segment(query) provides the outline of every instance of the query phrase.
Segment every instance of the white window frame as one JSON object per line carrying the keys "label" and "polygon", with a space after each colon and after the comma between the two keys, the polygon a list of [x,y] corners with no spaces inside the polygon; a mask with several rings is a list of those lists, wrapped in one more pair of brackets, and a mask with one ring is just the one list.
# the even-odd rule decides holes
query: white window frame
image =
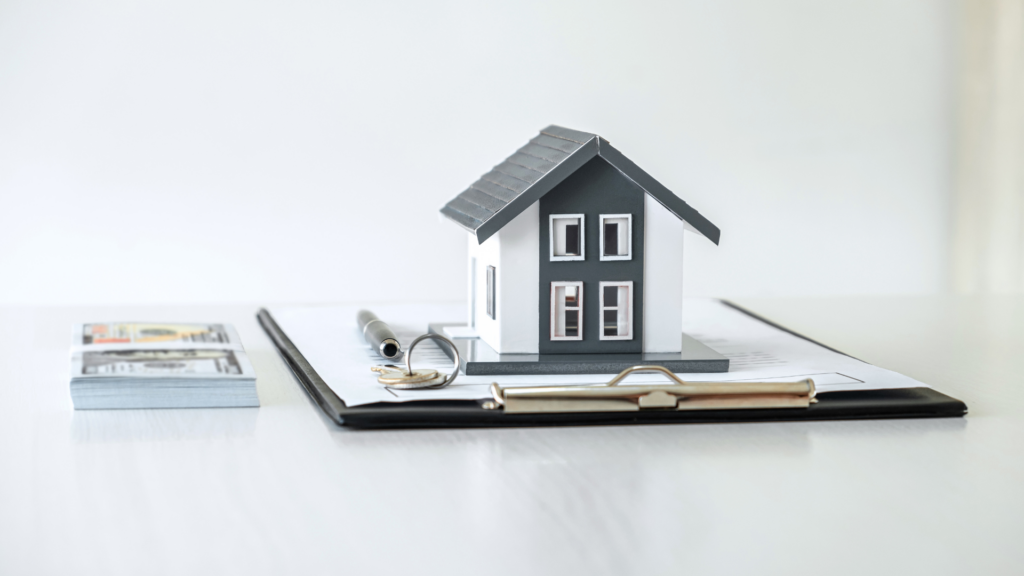
{"label": "white window frame", "polygon": [[[600,323],[599,336],[600,340],[632,340],[634,337],[633,333],[634,321],[633,311],[634,293],[632,281],[601,281],[599,285],[600,314],[599,319]],[[621,302],[615,306],[606,308],[604,300],[605,288],[610,286],[628,288],[628,301],[625,305],[627,317],[626,325],[629,333],[625,336],[620,335],[614,336],[606,336],[604,329],[604,314],[605,310],[618,310],[621,315],[624,306]]]}
{"label": "white window frame", "polygon": [[[632,214],[601,214],[599,217],[599,230],[600,250],[599,255],[601,261],[620,261],[632,259]],[[619,255],[605,256],[605,221],[608,219],[621,219],[624,218],[627,220],[626,243],[626,255]]]}
{"label": "white window frame", "polygon": [[[583,304],[583,281],[551,281],[550,294],[549,336],[551,341],[579,341],[583,340],[584,327],[583,324],[584,309]],[[556,336],[556,322],[558,306],[558,302],[556,298],[556,288],[572,286],[577,287],[577,291],[578,306],[573,308],[579,311],[578,322],[578,336]]]}
{"label": "white window frame", "polygon": [[485,312],[487,316],[496,321],[496,267],[492,265],[487,265],[485,271],[485,279],[486,305]]}
{"label": "white window frame", "polygon": [[[553,214],[549,216],[549,251],[550,261],[581,261],[585,260],[586,249],[585,244],[585,214]],[[580,255],[576,256],[557,256],[554,251],[555,241],[555,236],[554,219],[568,219],[570,218],[578,218],[580,223]]]}

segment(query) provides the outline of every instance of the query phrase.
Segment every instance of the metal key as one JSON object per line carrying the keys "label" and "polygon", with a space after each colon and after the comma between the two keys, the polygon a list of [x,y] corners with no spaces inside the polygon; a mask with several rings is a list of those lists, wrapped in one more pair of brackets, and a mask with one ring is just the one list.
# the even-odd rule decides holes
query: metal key
{"label": "metal key", "polygon": [[371,367],[371,371],[379,373],[378,381],[383,384],[404,383],[415,383],[435,379],[438,373],[436,369],[414,369],[411,374],[404,369],[391,365]]}
{"label": "metal key", "polygon": [[[379,374],[378,382],[390,388],[399,389],[409,389],[440,388],[451,384],[457,376],[460,368],[460,360],[459,353],[455,345],[448,339],[436,334],[425,334],[415,339],[405,353],[405,368],[394,365],[380,365],[371,367],[371,371]],[[449,376],[434,369],[413,369],[411,365],[412,352],[418,342],[428,338],[438,340],[450,346],[454,354],[453,374]]]}
{"label": "metal key", "polygon": [[404,369],[393,365],[372,366],[371,371],[378,373],[378,382],[392,388],[399,389],[410,389],[434,387],[446,381],[448,376],[433,369],[414,369],[411,374]]}

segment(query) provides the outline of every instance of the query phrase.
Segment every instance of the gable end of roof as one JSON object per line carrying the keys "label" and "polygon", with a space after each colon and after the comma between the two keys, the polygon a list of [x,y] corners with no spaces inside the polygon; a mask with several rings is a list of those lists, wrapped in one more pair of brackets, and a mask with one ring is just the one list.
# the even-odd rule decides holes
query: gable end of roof
{"label": "gable end of roof", "polygon": [[699,233],[718,246],[720,238],[720,229],[697,211],[617,150],[606,139],[598,138],[599,154],[602,158],[643,189],[667,209]]}

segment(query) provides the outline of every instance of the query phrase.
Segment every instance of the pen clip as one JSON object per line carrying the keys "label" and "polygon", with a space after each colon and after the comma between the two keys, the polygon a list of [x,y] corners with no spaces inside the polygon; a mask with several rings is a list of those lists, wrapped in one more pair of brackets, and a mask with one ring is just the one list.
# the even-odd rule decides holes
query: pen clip
{"label": "pen clip", "polygon": [[[496,407],[501,406],[506,413],[585,412],[614,412],[658,409],[685,410],[745,409],[768,408],[806,408],[814,402],[815,390],[814,382],[810,378],[794,382],[686,382],[662,366],[634,366],[621,372],[604,385],[582,386],[503,387],[494,382],[490,388]],[[640,372],[659,372],[671,380],[668,384],[617,385],[628,376]]]}

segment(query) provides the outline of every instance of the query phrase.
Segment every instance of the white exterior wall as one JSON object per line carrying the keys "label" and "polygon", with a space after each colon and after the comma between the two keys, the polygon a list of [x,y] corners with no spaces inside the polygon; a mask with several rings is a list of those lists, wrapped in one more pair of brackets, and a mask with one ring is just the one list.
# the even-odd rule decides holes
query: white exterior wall
{"label": "white exterior wall", "polygon": [[492,346],[501,353],[539,353],[539,265],[540,219],[539,201],[535,203],[501,229],[500,255],[503,269],[498,270],[498,282],[499,288],[498,313],[501,320],[500,335],[500,347]]}
{"label": "white exterior wall", "polygon": [[[468,250],[467,271],[472,275],[472,259],[476,257],[476,264],[475,277],[470,280],[475,286],[476,299],[474,304],[472,285],[469,297],[469,307],[475,306],[475,310],[471,310],[467,320],[475,315],[476,329],[480,337],[496,350],[500,350],[500,322],[504,315],[501,310],[502,294],[501,284],[503,276],[503,270],[500,259],[500,233],[491,237],[482,244],[478,244],[476,238],[471,234],[467,234],[468,242]],[[486,312],[486,270],[489,265],[496,267],[496,297],[498,305],[496,319],[491,319]]]}
{"label": "white exterior wall", "polygon": [[[482,244],[478,244],[473,235],[468,235],[469,242],[467,268],[472,276],[472,259],[476,258],[475,277],[470,280],[475,286],[476,302],[473,303],[474,286],[470,286],[470,308],[468,318],[475,317],[477,333],[487,344],[500,353],[537,353],[539,349],[539,203],[535,203]],[[496,270],[496,319],[491,319],[486,312],[486,266],[494,266]]]}
{"label": "white exterior wall", "polygon": [[683,262],[683,241],[685,230],[684,222],[670,212],[649,194],[645,194],[644,291],[644,306],[643,351],[653,353],[681,352],[682,332]]}

